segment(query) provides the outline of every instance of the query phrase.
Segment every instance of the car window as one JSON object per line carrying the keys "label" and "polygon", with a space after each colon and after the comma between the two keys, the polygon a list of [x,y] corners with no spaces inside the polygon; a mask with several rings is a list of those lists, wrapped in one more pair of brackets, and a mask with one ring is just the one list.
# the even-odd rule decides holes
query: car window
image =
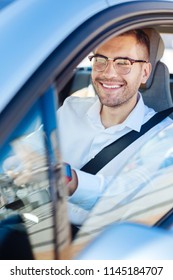
{"label": "car window", "polygon": [[115,176],[92,211],[74,240],[74,246],[83,246],[94,238],[107,226],[115,222],[119,222],[128,221],[146,224],[150,226],[154,225],[161,217],[173,207],[173,200],[172,196],[173,186],[173,179],[172,175],[173,167],[173,146],[172,142],[173,124],[169,124],[169,119],[165,128],[160,126],[160,131],[143,144],[136,154],[131,158],[129,160],[117,177]]}
{"label": "car window", "polygon": [[161,60],[163,62],[166,64],[169,70],[170,74],[173,74],[173,66],[172,62],[173,56],[173,34],[167,33],[169,34],[164,34],[162,33],[160,34],[164,42],[165,50],[163,56]]}
{"label": "car window", "polygon": [[[59,150],[56,132],[57,128],[53,118],[54,98],[55,91],[51,90],[46,91],[42,98],[35,103],[32,108],[25,117],[14,130],[1,150],[0,175],[1,186],[0,187],[0,218],[3,220],[16,214],[20,215],[24,222],[29,238],[35,259],[52,259],[56,258],[55,252],[55,247],[59,248],[56,252],[63,251],[64,247],[69,241],[69,230],[66,209],[66,195],[62,177],[62,166],[59,154]],[[57,199],[52,199],[53,195],[58,198],[58,205],[55,209],[53,201]],[[55,166],[54,170],[50,170],[50,155]],[[50,171],[53,180],[53,175],[56,178],[54,186],[50,181]],[[51,109],[51,119],[44,108],[45,104],[48,110]],[[57,216],[60,211],[61,215],[61,221]],[[49,109],[47,106],[47,97],[49,101]],[[58,236],[58,242],[55,241]]]}

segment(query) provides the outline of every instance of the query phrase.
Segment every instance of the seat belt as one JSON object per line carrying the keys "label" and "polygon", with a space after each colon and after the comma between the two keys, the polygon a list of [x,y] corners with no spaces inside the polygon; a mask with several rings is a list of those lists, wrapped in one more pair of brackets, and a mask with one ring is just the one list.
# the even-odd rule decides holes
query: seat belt
{"label": "seat belt", "polygon": [[128,146],[140,137],[146,133],[146,132],[159,123],[173,112],[173,107],[172,107],[165,110],[158,112],[144,124],[141,127],[141,128],[140,132],[132,131],[124,135],[118,139],[102,149],[96,156],[83,166],[80,170],[94,175],[100,170],[110,161],[126,148]]}

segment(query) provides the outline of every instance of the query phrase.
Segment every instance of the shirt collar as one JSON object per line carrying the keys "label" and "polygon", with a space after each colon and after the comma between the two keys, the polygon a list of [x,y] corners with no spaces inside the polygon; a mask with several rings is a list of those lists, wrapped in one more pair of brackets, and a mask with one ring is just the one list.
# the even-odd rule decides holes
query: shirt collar
{"label": "shirt collar", "polygon": [[101,108],[101,104],[98,98],[96,100],[91,106],[88,110],[87,113],[88,118],[94,123],[96,124],[94,125],[102,126],[103,128],[102,122],[101,124],[100,114]]}
{"label": "shirt collar", "polygon": [[[120,128],[117,130],[120,130],[124,128],[125,127],[127,127],[138,132],[139,132],[144,121],[145,107],[142,96],[139,92],[138,95],[138,101],[135,107],[134,108],[125,120],[124,122],[118,125],[116,125],[116,128]],[[92,122],[96,124],[95,125],[103,127],[102,123],[101,122],[100,115],[101,105],[99,99],[97,98],[96,100],[88,110],[87,113],[87,115]],[[112,130],[113,128],[114,127],[109,128]]]}
{"label": "shirt collar", "polygon": [[135,107],[134,108],[123,123],[121,124],[129,128],[136,131],[139,132],[144,121],[145,107],[142,96],[139,92],[138,95],[138,101]]}

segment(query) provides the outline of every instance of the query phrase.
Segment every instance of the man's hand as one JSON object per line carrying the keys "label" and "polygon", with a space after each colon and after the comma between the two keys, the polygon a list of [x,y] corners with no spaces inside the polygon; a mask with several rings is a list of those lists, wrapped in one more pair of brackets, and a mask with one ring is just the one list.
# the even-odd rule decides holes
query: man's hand
{"label": "man's hand", "polygon": [[19,186],[23,186],[27,183],[37,183],[41,181],[49,179],[48,178],[47,171],[48,167],[47,166],[46,158],[45,156],[41,156],[31,151],[26,155],[23,152],[23,157],[20,157],[16,155],[8,158],[4,161],[3,166],[4,171],[8,176],[14,180],[15,185]]}

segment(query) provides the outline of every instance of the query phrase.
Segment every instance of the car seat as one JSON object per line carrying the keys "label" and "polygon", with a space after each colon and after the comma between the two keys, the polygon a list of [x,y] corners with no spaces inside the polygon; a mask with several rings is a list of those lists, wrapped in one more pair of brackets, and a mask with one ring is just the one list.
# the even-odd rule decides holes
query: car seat
{"label": "car seat", "polygon": [[142,84],[140,88],[140,92],[142,93],[143,98],[146,105],[155,109],[155,111],[160,111],[168,108],[172,106],[173,106],[173,103],[171,95],[170,86],[170,75],[167,66],[162,62],[159,60],[162,58],[164,50],[164,44],[162,39],[160,35],[155,29],[151,28],[145,28],[147,29],[142,29],[146,32],[150,39],[150,61],[152,65],[152,69],[151,74],[148,80],[145,84]]}

